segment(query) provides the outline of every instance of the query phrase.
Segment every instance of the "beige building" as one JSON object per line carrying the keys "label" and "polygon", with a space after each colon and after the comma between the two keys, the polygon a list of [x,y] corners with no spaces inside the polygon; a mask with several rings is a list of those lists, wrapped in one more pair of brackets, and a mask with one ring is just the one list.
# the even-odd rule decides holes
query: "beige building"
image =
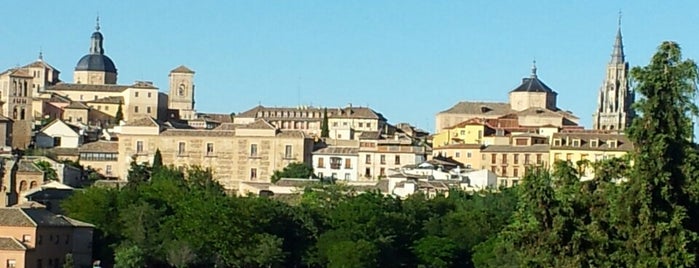
{"label": "beige building", "polygon": [[191,120],[196,119],[195,102],[194,98],[195,90],[195,86],[193,82],[193,79],[195,72],[183,65],[182,65],[170,71],[169,78],[169,83],[170,89],[168,97],[168,110],[178,113],[175,118],[186,120]]}
{"label": "beige building", "polygon": [[[123,126],[119,135],[119,170],[127,170],[132,159],[138,162],[152,162],[155,151],[160,149],[164,164],[182,167],[195,165],[212,169],[214,177],[228,190],[236,191],[241,181],[268,182],[274,171],[282,169],[290,163],[295,162],[311,163],[311,155],[314,141],[302,131],[280,130],[264,120],[259,120],[245,125],[223,124],[214,129],[195,129],[185,125],[177,125],[173,123],[161,123],[150,117],[145,117],[128,122]],[[123,180],[127,176],[122,172]]]}
{"label": "beige building", "polygon": [[[591,132],[565,132],[554,134],[552,139],[549,163],[553,163],[558,160],[569,161],[574,164],[581,160],[588,161],[593,163],[601,160],[618,157],[622,157],[635,148],[626,135],[618,134],[601,133]],[[592,178],[594,174],[593,167],[589,167],[585,170],[584,179]]]}
{"label": "beige building", "polygon": [[89,267],[92,262],[92,238],[94,226],[90,224],[75,220],[62,215],[56,215],[43,208],[20,208],[0,208],[0,264],[4,267],[14,267],[18,268],[31,267],[62,267],[65,261],[66,254],[72,254],[74,263],[77,267]]}
{"label": "beige building", "polygon": [[[285,107],[280,108],[274,107],[265,107],[260,105],[249,110],[236,115],[233,122],[237,124],[247,124],[253,122],[258,119],[263,119],[269,122],[276,127],[285,130],[300,130],[310,135],[320,137],[323,118],[326,110],[325,108],[311,107],[299,107],[295,108]],[[367,107],[358,107],[349,105],[344,108],[327,108],[329,135],[331,139],[354,140],[358,139],[361,133],[369,131],[374,132],[383,131],[387,121],[381,114]]]}
{"label": "beige building", "polygon": [[28,69],[17,68],[8,70],[0,74],[0,111],[2,115],[12,119],[12,136],[11,140],[13,148],[26,148],[31,143],[31,136],[34,118],[32,114],[33,108],[33,91],[30,87],[33,83],[34,78]]}
{"label": "beige building", "polygon": [[387,134],[378,132],[364,132],[359,138],[359,147],[358,172],[360,172],[359,180],[377,180],[399,172],[401,167],[407,165],[414,165],[426,161],[426,147],[422,145],[417,144],[415,140],[401,132],[395,132],[391,134]]}
{"label": "beige building", "polygon": [[44,180],[44,174],[31,160],[23,159],[2,159],[4,170],[1,178],[0,179],[0,207],[7,207],[17,204],[21,195],[30,189],[43,184]]}
{"label": "beige building", "polygon": [[548,166],[549,160],[549,150],[550,146],[548,144],[536,143],[536,138],[521,138],[528,141],[524,144],[514,142],[513,145],[492,145],[485,148],[481,151],[483,161],[482,166],[496,174],[498,178],[498,186],[506,187],[516,185],[524,175],[527,169],[533,166],[540,166],[544,167]]}
{"label": "beige building", "polygon": [[450,145],[443,146],[436,148],[434,148],[432,154],[434,156],[438,156],[440,155],[447,158],[450,158],[463,164],[465,168],[480,169],[485,169],[486,167],[482,164],[483,160],[481,156],[481,150],[486,146],[479,144],[452,144]]}
{"label": "beige building", "polygon": [[436,115],[436,132],[439,133],[446,129],[459,123],[473,118],[488,119],[497,119],[512,114],[516,114],[519,121],[519,125],[526,126],[535,126],[552,125],[557,127],[576,126],[578,123],[578,118],[571,113],[563,110],[556,106],[557,93],[540,80],[536,73],[536,66],[533,66],[531,77],[522,79],[522,83],[517,87],[509,92],[509,103],[493,102],[477,102],[463,101],[444,111],[440,112]]}
{"label": "beige building", "polygon": [[98,141],[84,144],[78,148],[80,163],[85,167],[91,168],[107,178],[122,178],[122,173],[118,162],[119,144],[117,141]]}

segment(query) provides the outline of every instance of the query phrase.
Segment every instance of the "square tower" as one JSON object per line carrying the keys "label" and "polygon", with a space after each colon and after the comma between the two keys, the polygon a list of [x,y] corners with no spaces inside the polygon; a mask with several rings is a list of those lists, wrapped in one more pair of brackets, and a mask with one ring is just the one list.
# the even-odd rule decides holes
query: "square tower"
{"label": "square tower", "polygon": [[194,93],[195,87],[193,81],[193,79],[195,72],[183,65],[182,65],[170,71],[169,78],[169,87],[170,87],[168,99],[168,109],[178,111],[180,119],[187,120],[195,119],[195,112],[194,107],[195,103],[194,98]]}

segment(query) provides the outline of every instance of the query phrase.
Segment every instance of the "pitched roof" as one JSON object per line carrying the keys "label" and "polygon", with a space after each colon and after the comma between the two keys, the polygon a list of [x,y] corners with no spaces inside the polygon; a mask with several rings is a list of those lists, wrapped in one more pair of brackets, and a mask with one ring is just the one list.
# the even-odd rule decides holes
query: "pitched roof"
{"label": "pitched roof", "polygon": [[232,120],[231,115],[227,114],[207,113],[199,113],[201,114],[197,114],[202,118],[213,120],[222,123],[232,123]]}
{"label": "pitched roof", "polygon": [[83,144],[78,149],[79,152],[97,152],[114,153],[118,153],[118,142],[112,141],[105,141],[99,140],[101,141],[97,141]]}
{"label": "pitched roof", "polygon": [[131,85],[126,85],[104,84],[97,85],[95,84],[85,84],[63,83],[59,83],[55,85],[46,88],[47,91],[55,90],[68,91],[89,91],[112,92],[121,92],[129,88],[154,89],[158,89],[151,83],[142,81],[138,81]]}
{"label": "pitched roof", "polygon": [[509,92],[537,92],[558,94],[540,80],[538,78],[535,73],[531,77],[522,79],[522,83],[516,88]]}
{"label": "pitched roof", "polygon": [[46,125],[42,128],[41,128],[39,132],[44,132],[49,128],[54,125],[58,123],[61,123],[65,125],[75,132],[77,134],[79,134],[80,130],[80,128],[78,127],[67,123],[58,118],[55,119]]}
{"label": "pitched roof", "polygon": [[358,155],[359,149],[360,148],[352,147],[339,147],[332,146],[324,148],[315,151],[311,154],[320,155]]}
{"label": "pitched roof", "polygon": [[359,137],[360,140],[376,140],[380,139],[380,132],[374,131],[365,131],[360,134]]}
{"label": "pitched roof", "polygon": [[445,149],[481,149],[485,146],[484,145],[478,144],[449,144],[444,146],[436,147],[435,150],[437,151]]}
{"label": "pitched roof", "polygon": [[33,77],[29,72],[27,69],[21,68],[16,68],[8,70],[10,72],[10,76],[20,77],[29,78],[33,78]]}
{"label": "pitched roof", "polygon": [[19,159],[18,170],[20,172],[26,172],[43,173],[43,171],[37,167],[35,163],[33,161],[26,159],[21,159],[20,161]]}
{"label": "pitched roof", "polygon": [[107,97],[101,98],[95,100],[89,101],[85,101],[88,103],[98,103],[117,104],[123,104],[124,102],[124,98],[121,96],[111,96]]}
{"label": "pitched roof", "polygon": [[32,227],[40,226],[57,227],[86,227],[88,226],[93,227],[90,224],[82,222],[60,215],[55,214],[43,208],[26,208],[12,207],[10,208],[0,208],[0,226]]}
{"label": "pitched roof", "polygon": [[40,189],[24,196],[30,200],[35,200],[55,199],[62,200],[67,198],[74,193],[74,189],[63,189],[48,188],[44,189]]}
{"label": "pitched roof", "polygon": [[487,115],[504,115],[513,112],[511,108],[509,103],[493,102],[479,102],[461,101],[450,108],[446,110],[440,112],[440,113],[461,114],[477,114],[486,116]]}
{"label": "pitched roof", "polygon": [[0,250],[21,251],[27,250],[27,249],[21,242],[16,239],[12,237],[0,237]]}
{"label": "pitched roof", "polygon": [[276,128],[265,120],[263,119],[259,119],[254,122],[249,124],[239,126],[239,128],[254,129],[276,129]]}
{"label": "pitched roof", "polygon": [[535,145],[527,146],[503,145],[492,145],[488,146],[481,150],[481,152],[501,152],[505,153],[514,152],[525,152],[544,153],[548,153],[550,148],[549,144],[533,144]]}
{"label": "pitched roof", "polygon": [[183,65],[181,65],[170,71],[172,73],[195,73],[194,71]]}
{"label": "pitched roof", "polygon": [[128,126],[147,127],[159,127],[160,125],[155,119],[149,116],[143,116],[141,117],[132,119],[126,122],[124,126]]}
{"label": "pitched roof", "polygon": [[89,110],[90,108],[90,107],[81,102],[76,101],[72,101],[69,105],[65,106],[64,109],[82,109]]}
{"label": "pitched roof", "polygon": [[52,66],[41,59],[37,59],[37,60],[22,67],[23,68],[35,67],[42,68],[46,68],[58,71],[57,69]]}
{"label": "pitched roof", "polygon": [[387,121],[382,114],[375,111],[367,107],[359,107],[347,106],[349,107],[333,109],[333,113],[330,113],[332,109],[328,109],[329,115],[328,113],[328,118],[346,118],[369,119],[377,119],[381,121]]}
{"label": "pitched roof", "polygon": [[[627,152],[633,150],[634,146],[627,136],[621,134],[601,133],[579,132],[563,132],[559,133],[554,133],[552,137],[553,142],[550,149],[577,150],[585,150],[608,151],[625,151]],[[566,139],[570,140],[568,143],[561,141],[560,145],[556,145],[555,139],[559,139],[563,140]],[[580,140],[579,146],[573,146],[572,140],[576,140]],[[616,141],[616,147],[610,147],[610,141]],[[593,140],[597,140],[597,146],[592,146],[591,141]]]}

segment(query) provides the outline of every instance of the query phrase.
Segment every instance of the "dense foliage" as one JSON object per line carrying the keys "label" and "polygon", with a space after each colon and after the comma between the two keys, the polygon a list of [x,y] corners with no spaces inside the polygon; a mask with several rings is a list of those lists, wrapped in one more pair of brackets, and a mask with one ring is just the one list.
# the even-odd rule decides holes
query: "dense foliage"
{"label": "dense foliage", "polygon": [[[467,193],[457,190],[431,198],[418,194],[402,200],[375,192],[356,194],[346,187],[332,184],[307,187],[295,202],[283,202],[271,197],[232,197],[225,195],[222,187],[212,179],[210,171],[194,167],[182,172],[170,167],[156,168],[133,163],[129,172],[129,184],[122,189],[92,188],[73,196],[63,204],[70,217],[96,224],[95,257],[107,263],[116,262],[119,267],[697,267],[699,220],[699,156],[692,138],[692,117],[698,109],[693,103],[697,82],[697,67],[692,61],[682,60],[679,45],[665,41],[647,67],[636,67],[631,72],[636,90],[642,97],[635,107],[638,114],[628,132],[635,149],[626,157],[600,161],[556,162],[551,169],[533,168],[528,170],[519,186],[494,192]],[[293,173],[306,172],[299,166]]]}
{"label": "dense foliage", "polygon": [[281,179],[286,178],[299,178],[308,179],[313,177],[314,175],[312,166],[308,164],[300,162],[292,162],[285,167],[281,170],[276,170],[271,177],[272,183],[275,183]]}

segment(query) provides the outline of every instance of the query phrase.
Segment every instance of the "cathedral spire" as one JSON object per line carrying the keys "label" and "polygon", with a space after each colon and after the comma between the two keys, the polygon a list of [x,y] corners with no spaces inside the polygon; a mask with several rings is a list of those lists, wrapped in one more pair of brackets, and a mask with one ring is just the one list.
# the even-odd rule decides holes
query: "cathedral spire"
{"label": "cathedral spire", "polygon": [[622,18],[621,11],[619,12],[618,21],[618,28],[616,36],[612,56],[611,54],[611,59],[610,63],[613,64],[623,64],[625,61],[625,56],[623,50],[623,46],[621,30],[621,16]]}

